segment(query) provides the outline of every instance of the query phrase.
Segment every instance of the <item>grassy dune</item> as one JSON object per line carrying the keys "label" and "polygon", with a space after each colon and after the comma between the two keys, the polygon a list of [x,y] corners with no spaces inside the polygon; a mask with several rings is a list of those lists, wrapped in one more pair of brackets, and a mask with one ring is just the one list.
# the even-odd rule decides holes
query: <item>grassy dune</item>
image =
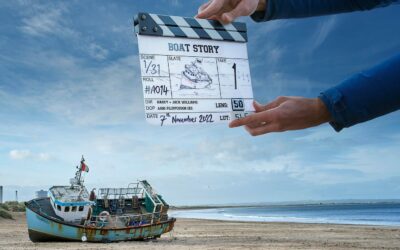
{"label": "grassy dune", "polygon": [[0,204],[0,218],[9,219],[13,219],[11,212],[24,212],[25,210],[25,206],[23,202],[20,202],[11,201],[7,202]]}

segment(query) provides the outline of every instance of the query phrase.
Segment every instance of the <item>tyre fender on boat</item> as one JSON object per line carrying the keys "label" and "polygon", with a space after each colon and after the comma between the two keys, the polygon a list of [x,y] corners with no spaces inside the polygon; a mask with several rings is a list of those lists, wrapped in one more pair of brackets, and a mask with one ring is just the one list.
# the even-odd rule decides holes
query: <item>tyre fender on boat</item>
{"label": "tyre fender on boat", "polygon": [[99,215],[98,217],[100,221],[105,222],[108,218],[110,215],[111,214],[107,211],[102,211]]}

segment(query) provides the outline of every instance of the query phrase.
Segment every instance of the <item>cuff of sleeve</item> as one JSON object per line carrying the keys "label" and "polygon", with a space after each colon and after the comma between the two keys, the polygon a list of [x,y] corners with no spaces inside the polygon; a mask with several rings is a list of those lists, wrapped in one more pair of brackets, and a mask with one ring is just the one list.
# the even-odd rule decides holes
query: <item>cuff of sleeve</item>
{"label": "cuff of sleeve", "polygon": [[342,129],[346,127],[347,121],[346,116],[345,118],[346,107],[343,96],[341,92],[335,88],[331,88],[326,91],[323,92],[318,96],[325,105],[330,113],[333,120],[329,123],[334,129],[337,132],[341,131]]}
{"label": "cuff of sleeve", "polygon": [[273,1],[269,0],[266,6],[266,7],[267,8],[262,11],[257,11],[253,13],[250,17],[251,17],[253,21],[258,22],[262,22],[272,20],[272,13],[274,8],[273,7],[272,2]]}

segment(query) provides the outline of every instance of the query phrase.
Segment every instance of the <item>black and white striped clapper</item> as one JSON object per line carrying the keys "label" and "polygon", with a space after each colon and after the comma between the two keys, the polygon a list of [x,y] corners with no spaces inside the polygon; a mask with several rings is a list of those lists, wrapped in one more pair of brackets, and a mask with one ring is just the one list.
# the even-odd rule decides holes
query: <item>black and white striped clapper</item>
{"label": "black and white striped clapper", "polygon": [[227,25],[223,25],[217,21],[184,17],[176,16],[171,16],[143,13],[139,13],[134,19],[135,32],[141,35],[163,36],[168,37],[179,37],[186,38],[205,39],[225,41],[243,42],[247,42],[247,29],[245,23],[235,22]]}

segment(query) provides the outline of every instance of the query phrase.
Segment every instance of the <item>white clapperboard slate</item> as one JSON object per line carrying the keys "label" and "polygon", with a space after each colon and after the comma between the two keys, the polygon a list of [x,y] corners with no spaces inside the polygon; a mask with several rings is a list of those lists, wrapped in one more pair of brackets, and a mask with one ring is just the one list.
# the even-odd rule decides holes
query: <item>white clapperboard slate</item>
{"label": "white clapperboard slate", "polygon": [[224,122],[243,117],[253,112],[253,95],[247,50],[247,29],[245,23],[235,22],[228,25],[223,25],[216,21],[183,17],[159,15],[146,13],[139,13],[134,20],[135,31],[137,35],[139,48],[139,54],[146,120],[150,123],[158,126],[180,124],[206,124]]}

